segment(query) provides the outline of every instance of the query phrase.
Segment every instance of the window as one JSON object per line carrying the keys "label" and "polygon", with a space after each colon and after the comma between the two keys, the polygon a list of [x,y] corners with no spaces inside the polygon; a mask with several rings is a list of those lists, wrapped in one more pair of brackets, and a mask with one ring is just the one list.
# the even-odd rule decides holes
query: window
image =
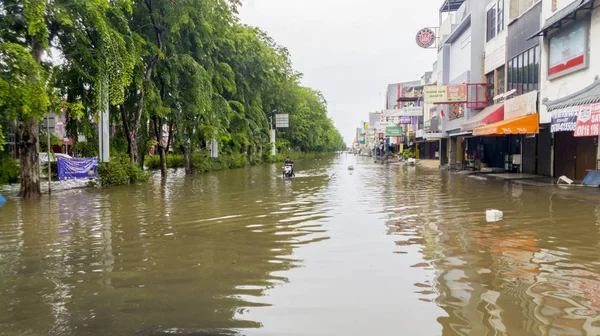
{"label": "window", "polygon": [[489,41],[495,37],[496,35],[496,8],[494,5],[487,13],[487,41]]}
{"label": "window", "polygon": [[529,90],[530,79],[529,72],[529,53],[525,52],[523,55],[523,93],[528,92]]}
{"label": "window", "polygon": [[497,70],[498,74],[497,90],[497,94],[504,94],[505,92],[505,80],[506,76],[505,71],[505,67],[502,67]]}
{"label": "window", "polygon": [[504,30],[504,0],[498,0],[497,5],[497,32],[498,34]]}
{"label": "window", "polygon": [[515,83],[516,85],[517,95],[521,95],[523,77],[522,75],[523,71],[522,62],[522,58],[522,54],[516,57],[517,66],[516,64],[516,78]]}
{"label": "window", "polygon": [[[536,46],[515,57],[508,62],[507,81],[507,91],[515,89],[517,95],[527,93],[535,90],[539,90],[539,79],[540,57],[540,47]],[[498,83],[499,93],[501,84],[500,75],[499,73]]]}
{"label": "window", "polygon": [[534,67],[535,59],[535,48],[531,48],[528,53],[530,54],[528,56],[529,60],[528,64],[529,84],[529,90],[527,91],[532,91],[537,89],[535,88],[537,80],[536,82]]}
{"label": "window", "polygon": [[488,102],[488,106],[490,106],[494,104],[494,100],[493,99],[495,95],[494,88],[495,87],[494,82],[494,73],[493,71],[486,75],[487,84],[488,86],[487,90],[488,96],[487,98]]}
{"label": "window", "polygon": [[534,62],[534,70],[535,86],[535,90],[539,90],[540,75],[539,70],[540,72],[540,60],[541,56],[540,52],[540,48],[541,47],[537,46],[533,49],[535,49],[534,53],[535,57]]}
{"label": "window", "polygon": [[490,8],[487,13],[487,27],[486,25],[487,33],[487,40],[488,42],[504,30],[504,0],[497,0],[493,7]]}

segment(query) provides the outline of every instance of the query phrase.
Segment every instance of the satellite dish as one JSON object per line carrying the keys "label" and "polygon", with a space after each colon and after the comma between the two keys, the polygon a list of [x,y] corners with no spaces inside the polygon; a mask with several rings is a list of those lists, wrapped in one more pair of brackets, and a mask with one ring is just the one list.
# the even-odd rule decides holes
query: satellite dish
{"label": "satellite dish", "polygon": [[515,89],[513,89],[509,91],[504,94],[505,99],[506,98],[512,95],[518,91]]}

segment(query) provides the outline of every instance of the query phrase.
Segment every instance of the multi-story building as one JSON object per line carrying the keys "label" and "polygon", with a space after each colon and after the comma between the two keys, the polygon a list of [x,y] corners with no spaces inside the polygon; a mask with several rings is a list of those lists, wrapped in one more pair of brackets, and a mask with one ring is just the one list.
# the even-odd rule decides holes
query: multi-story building
{"label": "multi-story building", "polygon": [[598,143],[600,132],[600,60],[597,55],[600,55],[600,0],[544,0],[541,7],[542,25],[538,32],[532,36],[533,40],[540,36],[542,40],[541,55],[541,98],[543,103],[541,107],[540,122],[544,125],[551,124],[551,130],[554,140],[552,167],[554,176],[566,176],[572,179],[581,180],[585,177],[588,171],[598,169]]}
{"label": "multi-story building", "polygon": [[[473,89],[469,84],[482,83],[483,73],[483,57],[485,42],[485,2],[476,0],[445,0],[440,10],[440,42],[438,46],[438,56],[434,71],[435,84],[439,86],[454,84],[467,87],[467,91]],[[465,134],[470,136],[470,132],[462,132],[461,127],[468,119],[477,114],[481,109],[469,104],[465,101],[450,103],[444,103],[427,106],[429,118],[425,123],[427,130],[424,135],[426,139],[440,139],[438,154],[441,164],[455,166],[463,161],[464,155],[462,146]]]}

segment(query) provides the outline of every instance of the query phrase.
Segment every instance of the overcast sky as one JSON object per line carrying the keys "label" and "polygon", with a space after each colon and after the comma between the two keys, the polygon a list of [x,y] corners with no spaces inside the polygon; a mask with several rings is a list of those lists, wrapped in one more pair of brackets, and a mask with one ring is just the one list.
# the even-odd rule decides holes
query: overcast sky
{"label": "overcast sky", "polygon": [[415,42],[416,33],[420,28],[437,26],[442,0],[244,0],[240,13],[242,22],[263,29],[279,43],[289,49],[296,69],[304,74],[303,84],[323,92],[328,102],[329,114],[349,145],[361,120],[368,120],[368,112],[384,109],[386,84],[419,79],[425,71],[430,71],[436,56],[435,49],[420,49]]}

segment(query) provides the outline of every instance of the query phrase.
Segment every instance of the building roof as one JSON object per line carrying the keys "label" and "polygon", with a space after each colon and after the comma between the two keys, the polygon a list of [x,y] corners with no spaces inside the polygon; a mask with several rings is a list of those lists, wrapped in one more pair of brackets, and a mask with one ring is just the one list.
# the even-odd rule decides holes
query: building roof
{"label": "building roof", "polygon": [[596,78],[595,82],[589,86],[581,90],[574,93],[563,98],[552,101],[544,101],[544,104],[548,107],[548,111],[552,111],[558,109],[574,106],[596,103],[600,102],[600,79]]}
{"label": "building roof", "polygon": [[541,30],[540,30],[529,38],[530,39],[540,36],[546,36],[550,30],[557,28],[561,28],[565,23],[570,23],[567,21],[573,21],[577,19],[578,12],[591,12],[594,8],[594,0],[576,0],[565,7],[546,20],[546,22]]}
{"label": "building roof", "polygon": [[444,0],[441,7],[440,8],[440,12],[443,13],[454,12],[458,10],[466,0]]}

